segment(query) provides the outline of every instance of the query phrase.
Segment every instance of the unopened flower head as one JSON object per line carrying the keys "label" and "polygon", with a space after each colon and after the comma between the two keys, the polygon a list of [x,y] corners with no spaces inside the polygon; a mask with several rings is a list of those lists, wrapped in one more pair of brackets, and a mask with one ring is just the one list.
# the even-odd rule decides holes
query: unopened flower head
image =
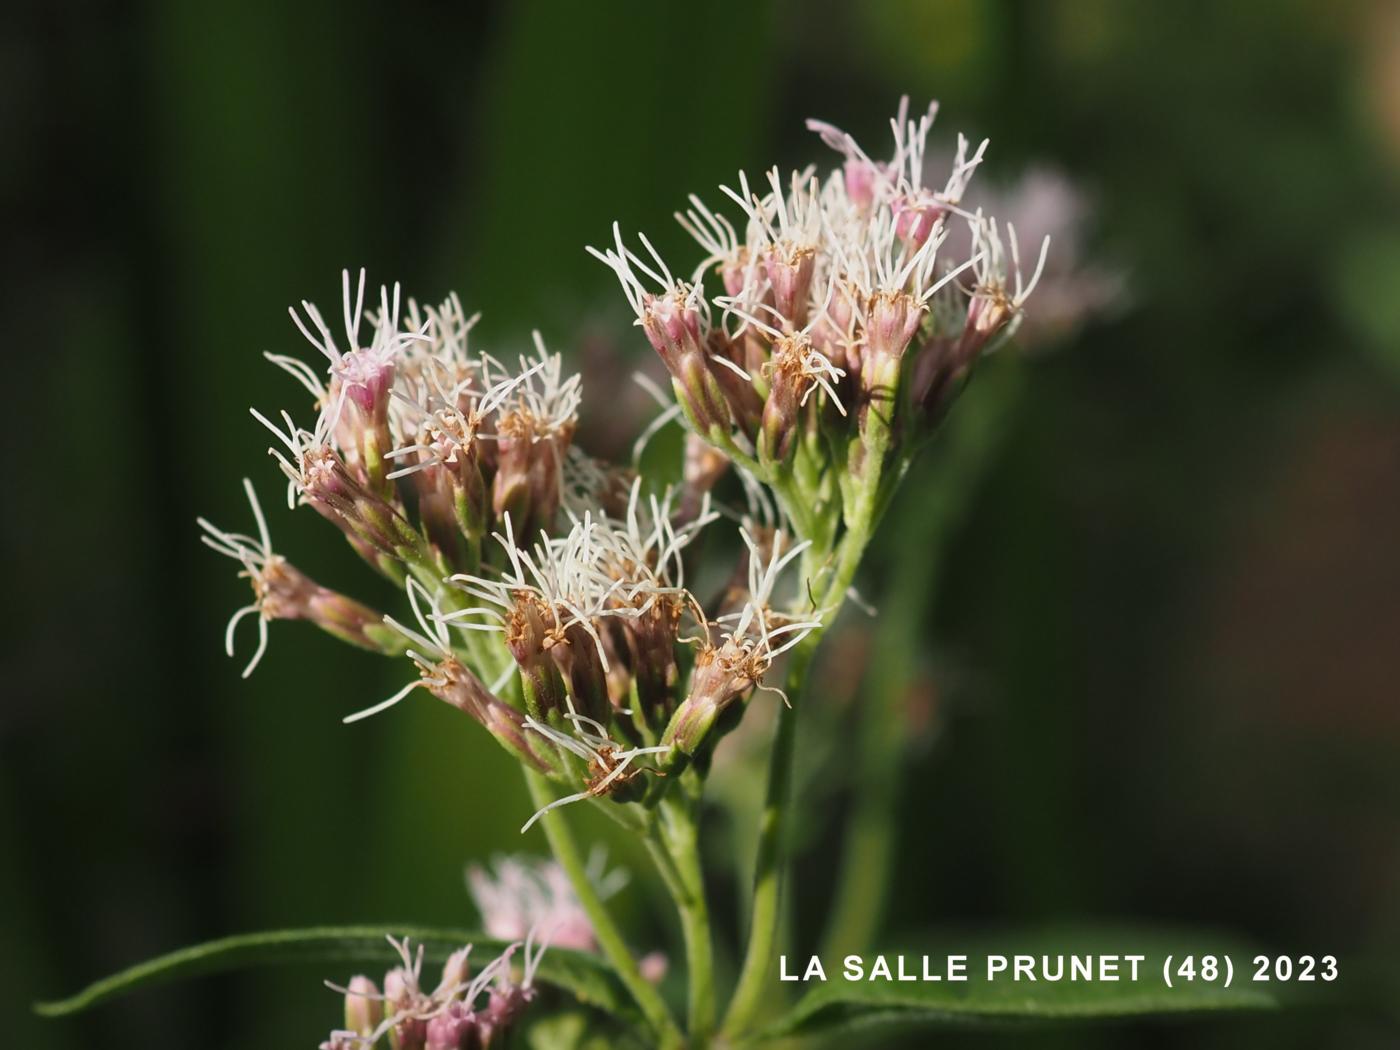
{"label": "unopened flower head", "polygon": [[345,1028],[361,1036],[367,1036],[373,1033],[384,1020],[383,998],[376,984],[366,976],[361,975],[352,978],[346,988],[345,1001]]}

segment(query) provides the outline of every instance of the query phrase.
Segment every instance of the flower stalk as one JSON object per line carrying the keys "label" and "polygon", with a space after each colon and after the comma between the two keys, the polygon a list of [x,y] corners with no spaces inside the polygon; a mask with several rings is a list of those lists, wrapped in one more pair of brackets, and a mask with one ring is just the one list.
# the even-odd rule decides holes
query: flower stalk
{"label": "flower stalk", "polygon": [[[644,978],[621,933],[591,882],[584,862],[561,814],[547,814],[541,822],[553,856],[565,872],[592,926],[601,951],[636,1002],[662,1048],[684,1047],[685,1039],[657,989]],[[526,769],[525,778],[530,794],[536,805],[543,807],[553,801],[549,782],[538,772]]]}

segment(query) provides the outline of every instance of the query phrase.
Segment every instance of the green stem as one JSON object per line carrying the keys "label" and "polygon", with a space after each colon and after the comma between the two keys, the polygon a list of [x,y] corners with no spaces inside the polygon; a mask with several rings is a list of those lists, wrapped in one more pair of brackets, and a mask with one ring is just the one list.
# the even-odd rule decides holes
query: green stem
{"label": "green stem", "polygon": [[[553,855],[565,872],[579,901],[591,923],[600,948],[654,1030],[661,1046],[678,1048],[685,1045],[685,1040],[656,988],[643,978],[620,932],[589,879],[584,862],[571,833],[558,812],[550,812],[540,819]],[[533,770],[525,769],[525,775],[531,796],[536,805],[541,807],[554,800],[547,778]]]}
{"label": "green stem", "polygon": [[711,931],[699,852],[696,810],[677,800],[667,799],[661,803],[662,830],[668,852],[675,866],[676,885],[670,887],[680,917],[686,952],[689,987],[689,1034],[695,1046],[706,1045],[713,1032],[716,1012]]}
{"label": "green stem", "polygon": [[[766,799],[759,825],[749,939],[741,972],[722,1030],[732,1039],[744,1033],[760,1009],[770,981],[780,919],[784,869],[783,844],[783,818],[789,805],[800,695],[814,654],[825,629],[815,630],[793,649],[787,679],[788,703],[781,707],[770,762]],[[818,602],[826,624],[834,621],[868,543],[875,524],[884,453],[888,445],[888,429],[875,421],[866,437],[869,456],[847,512],[847,528],[836,547],[828,581]]]}
{"label": "green stem", "polygon": [[883,605],[881,627],[874,642],[868,686],[863,701],[856,755],[858,788],[854,796],[830,926],[822,954],[833,959],[866,949],[878,931],[883,914],[896,830],[895,812],[900,783],[904,692],[912,674],[912,656],[925,586],[931,582],[936,555],[927,551],[925,559],[902,565],[891,595]]}
{"label": "green stem", "polygon": [[793,649],[787,680],[787,692],[792,705],[780,707],[770,763],[766,800],[760,817],[748,945],[739,980],[725,1018],[723,1030],[732,1039],[747,1029],[762,1005],[765,991],[771,988],[771,967],[777,940],[784,870],[782,851],[782,818],[788,805],[795,749],[799,693],[821,633],[816,630]]}

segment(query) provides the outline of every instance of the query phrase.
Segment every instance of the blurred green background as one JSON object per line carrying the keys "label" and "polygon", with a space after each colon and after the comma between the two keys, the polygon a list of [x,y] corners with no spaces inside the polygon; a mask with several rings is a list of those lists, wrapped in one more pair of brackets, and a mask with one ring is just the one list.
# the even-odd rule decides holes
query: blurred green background
{"label": "blurred green background", "polygon": [[[882,150],[898,95],[943,100],[938,132],[992,137],[985,176],[1006,181],[1036,163],[1066,171],[1096,203],[1090,250],[1128,275],[1126,306],[1017,368],[1022,391],[981,469],[942,516],[937,445],[894,516],[942,527],[889,529],[861,588],[875,599],[915,564],[939,581],[934,600],[904,602],[917,722],[898,742],[913,764],[898,789],[901,836],[890,927],[906,940],[937,924],[1129,916],[1236,929],[1281,950],[1386,955],[1400,937],[1400,208],[1400,9],[1385,0],[1126,4],[1103,0],[658,4],[105,3],[75,0],[13,7],[0,17],[7,390],[7,671],[0,725],[0,993],[12,1046],[231,1047],[314,1045],[339,1011],[314,972],[242,976],[153,991],[68,1022],[39,1024],[26,1007],[147,955],[236,930],[369,919],[471,924],[461,865],[512,848],[527,804],[516,774],[489,741],[443,706],[418,702],[354,728],[338,718],[392,691],[408,673],[294,625],[274,625],[269,656],[247,683],[221,651],[223,623],[246,586],[196,542],[195,514],[244,528],[239,477],[259,484],[280,549],[321,579],[365,581],[359,596],[388,601],[326,527],[276,506],[279,481],[247,406],[299,405],[299,391],[260,352],[308,353],[283,309],[304,296],[333,306],[345,265],[435,300],[453,288],[484,314],[482,345],[519,347],[532,326],[590,370],[584,425],[605,442],[615,387],[608,355],[643,353],[609,273],[584,255],[617,218],[683,259],[670,212],[743,168],[830,160],[801,120],[821,115]],[[1380,1018],[1359,1015],[1024,1035],[958,1033],[947,1046],[1393,1046]],[[830,899],[840,822],[814,821],[803,837],[796,926],[806,948]],[[647,945],[667,937],[658,900],[630,894],[628,926]],[[828,718],[858,724],[863,687],[855,680]],[[859,655],[872,628],[853,617],[845,645]],[[717,885],[720,915],[733,924],[734,896]]]}

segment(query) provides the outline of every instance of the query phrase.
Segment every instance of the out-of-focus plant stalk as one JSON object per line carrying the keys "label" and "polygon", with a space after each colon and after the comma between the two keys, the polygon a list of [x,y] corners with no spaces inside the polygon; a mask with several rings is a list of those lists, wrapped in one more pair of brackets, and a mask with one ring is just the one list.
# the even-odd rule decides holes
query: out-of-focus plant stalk
{"label": "out-of-focus plant stalk", "polygon": [[853,783],[861,785],[854,794],[835,899],[822,953],[831,958],[868,950],[879,933],[889,889],[897,828],[895,815],[903,773],[901,749],[905,738],[906,699],[924,615],[934,603],[948,538],[962,523],[975,490],[999,446],[1006,420],[1017,409],[1024,387],[1018,365],[1006,367],[984,369],[977,396],[969,397],[949,419],[940,454],[931,464],[922,483],[910,487],[922,496],[918,506],[900,517],[891,541],[893,570],[872,648],[868,684],[862,695]]}

